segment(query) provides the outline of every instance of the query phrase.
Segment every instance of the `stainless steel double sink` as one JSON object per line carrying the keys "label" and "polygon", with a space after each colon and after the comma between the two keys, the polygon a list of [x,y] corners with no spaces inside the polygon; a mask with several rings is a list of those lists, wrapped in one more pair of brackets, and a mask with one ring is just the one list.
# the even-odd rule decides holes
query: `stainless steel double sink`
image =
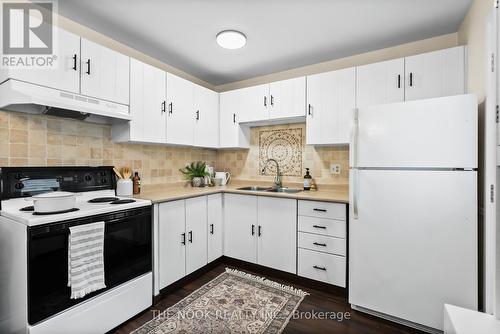
{"label": "stainless steel double sink", "polygon": [[237,188],[237,190],[250,191],[256,191],[254,192],[260,191],[267,192],[286,193],[297,193],[302,191],[302,189],[295,188],[279,187],[268,187],[252,186],[249,186],[245,187]]}

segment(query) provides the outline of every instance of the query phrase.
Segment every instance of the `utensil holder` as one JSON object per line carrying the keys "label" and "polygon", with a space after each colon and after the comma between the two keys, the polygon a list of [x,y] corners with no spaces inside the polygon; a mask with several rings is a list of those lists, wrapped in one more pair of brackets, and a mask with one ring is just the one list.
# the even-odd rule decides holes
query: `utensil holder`
{"label": "utensil holder", "polygon": [[133,193],[133,181],[130,179],[119,179],[117,182],[116,195],[119,196],[128,197],[132,197]]}

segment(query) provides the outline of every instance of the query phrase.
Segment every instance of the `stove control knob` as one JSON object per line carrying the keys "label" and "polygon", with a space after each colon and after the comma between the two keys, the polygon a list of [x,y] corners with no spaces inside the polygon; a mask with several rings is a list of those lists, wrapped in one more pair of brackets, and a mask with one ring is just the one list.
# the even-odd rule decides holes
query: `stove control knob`
{"label": "stove control knob", "polygon": [[23,177],[22,173],[16,173],[15,178],[17,180],[19,180],[23,178]]}
{"label": "stove control knob", "polygon": [[19,190],[24,188],[24,184],[22,182],[19,182],[15,183],[15,189],[18,189]]}
{"label": "stove control knob", "polygon": [[107,184],[107,178],[102,177],[104,178],[101,179],[101,183],[105,184],[106,182]]}
{"label": "stove control knob", "polygon": [[84,179],[86,182],[90,182],[92,180],[92,176],[90,174],[86,174],[84,177]]}

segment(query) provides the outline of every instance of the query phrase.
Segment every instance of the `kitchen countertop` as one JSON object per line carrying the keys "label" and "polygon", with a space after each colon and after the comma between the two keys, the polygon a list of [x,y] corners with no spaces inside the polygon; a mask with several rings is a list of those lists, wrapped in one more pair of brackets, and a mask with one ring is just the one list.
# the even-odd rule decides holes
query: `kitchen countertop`
{"label": "kitchen countertop", "polygon": [[[328,201],[328,202],[347,203],[349,198],[348,186],[344,185],[334,186],[330,185],[326,186],[319,186],[319,190],[313,191],[303,191],[296,193],[277,193],[262,191],[253,191],[237,190],[237,188],[256,185],[263,186],[270,186],[270,184],[262,183],[258,183],[251,181],[246,182],[238,180],[237,182],[231,181],[227,186],[220,186],[196,188],[189,185],[179,184],[145,185],[141,190],[141,194],[133,196],[137,198],[150,200],[154,203],[158,203],[200,196],[218,193],[229,193],[275,197],[287,198],[305,200]],[[298,188],[298,185],[283,185],[292,188]]]}

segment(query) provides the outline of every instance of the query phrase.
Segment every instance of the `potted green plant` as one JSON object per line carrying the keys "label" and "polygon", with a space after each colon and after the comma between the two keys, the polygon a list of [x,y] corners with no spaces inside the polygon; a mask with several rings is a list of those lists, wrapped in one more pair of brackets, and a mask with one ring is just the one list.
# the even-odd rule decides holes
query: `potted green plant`
{"label": "potted green plant", "polygon": [[201,161],[195,161],[197,162],[192,162],[185,167],[179,170],[184,176],[185,180],[190,180],[193,187],[200,187],[204,185],[204,177],[208,175],[208,173],[206,170],[206,163]]}

